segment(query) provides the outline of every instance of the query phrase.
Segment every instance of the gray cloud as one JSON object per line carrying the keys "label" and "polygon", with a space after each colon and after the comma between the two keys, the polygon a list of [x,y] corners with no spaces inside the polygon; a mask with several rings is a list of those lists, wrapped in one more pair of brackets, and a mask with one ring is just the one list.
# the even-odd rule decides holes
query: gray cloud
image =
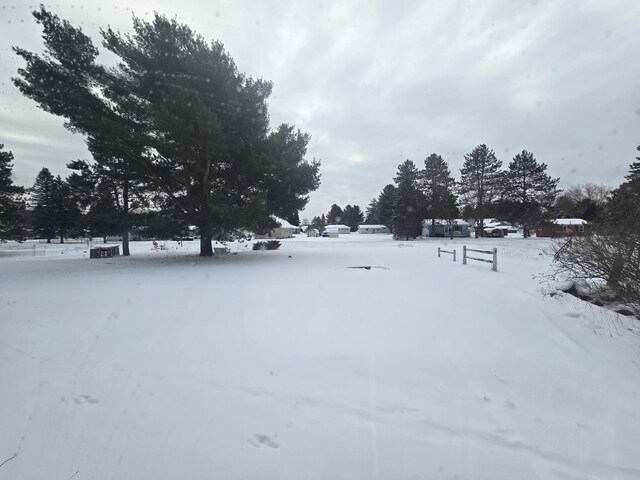
{"label": "gray cloud", "polygon": [[[550,174],[561,177],[564,186],[589,180],[617,186],[634,158],[640,107],[638,44],[640,37],[635,20],[640,12],[640,3],[629,1],[432,2],[406,1],[386,4],[374,2],[247,2],[208,2],[87,2],[50,5],[60,16],[80,25],[98,42],[98,27],[109,24],[124,31],[130,28],[131,8],[140,16],[149,16],[154,9],[185,22],[206,37],[222,40],[242,71],[274,81],[270,110],[274,126],[284,121],[312,134],[308,156],[322,159],[323,183],[302,215],[309,217],[327,210],[331,203],[357,203],[364,207],[393,177],[398,163],[409,157],[419,164],[431,152],[441,153],[457,173],[465,154],[480,142],[489,145],[506,165],[515,153],[526,148],[549,165]],[[12,44],[40,50],[40,32],[30,17],[28,5],[0,5],[0,103],[0,141],[15,152],[17,182],[29,185],[42,165],[64,175],[65,162],[88,156],[81,137],[64,131],[61,121],[39,111],[9,83],[20,63],[8,49]]]}

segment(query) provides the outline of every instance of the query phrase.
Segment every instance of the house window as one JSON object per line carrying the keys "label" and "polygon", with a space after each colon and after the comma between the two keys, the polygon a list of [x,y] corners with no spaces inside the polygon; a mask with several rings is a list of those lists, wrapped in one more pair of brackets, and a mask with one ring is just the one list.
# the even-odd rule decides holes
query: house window
{"label": "house window", "polygon": [[584,225],[578,225],[578,232],[584,232],[585,228]]}

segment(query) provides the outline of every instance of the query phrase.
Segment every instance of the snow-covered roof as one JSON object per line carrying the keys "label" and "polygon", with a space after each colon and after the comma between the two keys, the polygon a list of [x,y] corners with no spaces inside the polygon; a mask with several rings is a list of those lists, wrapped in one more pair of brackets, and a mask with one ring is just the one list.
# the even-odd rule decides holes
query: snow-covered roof
{"label": "snow-covered roof", "polygon": [[359,228],[378,229],[384,229],[388,228],[384,225],[378,225],[366,224],[362,224],[364,225],[359,225],[358,229]]}
{"label": "snow-covered roof", "polygon": [[325,227],[327,230],[332,229],[350,229],[350,227],[345,225],[339,224],[337,225],[328,225]]}
{"label": "snow-covered roof", "polygon": [[583,225],[588,223],[588,222],[582,219],[576,218],[560,218],[552,221],[551,223],[553,223],[557,225]]}
{"label": "snow-covered roof", "polygon": [[[450,224],[464,226],[469,226],[469,223],[465,221],[462,219],[453,219]],[[450,221],[445,219],[435,219],[435,225],[449,225]],[[422,223],[423,226],[429,226],[433,223],[433,219],[424,219]]]}
{"label": "snow-covered roof", "polygon": [[293,229],[300,228],[293,225],[292,225],[287,221],[280,218],[273,216],[274,220],[279,224],[280,228]]}
{"label": "snow-covered roof", "polygon": [[490,228],[500,228],[504,229],[507,228],[514,229],[516,228],[513,224],[493,218],[484,221],[484,226]]}

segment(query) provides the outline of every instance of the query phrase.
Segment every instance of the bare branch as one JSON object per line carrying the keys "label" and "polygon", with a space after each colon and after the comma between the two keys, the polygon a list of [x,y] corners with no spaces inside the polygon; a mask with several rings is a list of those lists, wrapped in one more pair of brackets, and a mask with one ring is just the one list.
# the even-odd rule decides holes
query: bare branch
{"label": "bare branch", "polygon": [[17,453],[14,453],[13,456],[7,459],[0,464],[0,468],[1,467],[8,462],[13,459],[17,457]]}

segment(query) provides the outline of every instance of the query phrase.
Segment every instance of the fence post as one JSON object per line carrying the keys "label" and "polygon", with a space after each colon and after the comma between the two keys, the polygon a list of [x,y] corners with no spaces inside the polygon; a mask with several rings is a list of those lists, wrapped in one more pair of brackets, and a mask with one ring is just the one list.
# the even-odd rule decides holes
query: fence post
{"label": "fence post", "polygon": [[441,256],[440,246],[439,248],[438,246],[438,258],[442,257]]}
{"label": "fence post", "polygon": [[466,265],[467,262],[466,259],[467,254],[466,249],[467,249],[466,245],[463,245],[463,262],[462,260],[463,265]]}
{"label": "fence post", "polygon": [[494,247],[493,250],[493,257],[492,270],[495,272],[497,272],[497,248]]}
{"label": "fence post", "polygon": [[453,249],[453,261],[456,262],[456,249]]}

